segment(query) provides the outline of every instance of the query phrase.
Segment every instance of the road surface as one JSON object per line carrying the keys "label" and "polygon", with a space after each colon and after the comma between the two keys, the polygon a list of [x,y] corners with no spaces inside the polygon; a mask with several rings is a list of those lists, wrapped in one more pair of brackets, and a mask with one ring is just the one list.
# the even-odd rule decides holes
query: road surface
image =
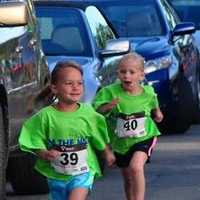
{"label": "road surface", "polygon": [[[192,127],[189,131],[184,134],[180,134],[178,135],[174,134],[160,137],[159,142],[152,156],[151,163],[146,165],[146,177],[147,185],[146,200],[200,200],[200,124]],[[123,189],[122,179],[120,175],[119,170],[117,168],[110,170],[106,170],[104,178],[96,182],[94,189],[89,197],[89,200],[125,200]],[[7,200],[47,200],[49,195],[39,195],[37,196],[9,196]]]}

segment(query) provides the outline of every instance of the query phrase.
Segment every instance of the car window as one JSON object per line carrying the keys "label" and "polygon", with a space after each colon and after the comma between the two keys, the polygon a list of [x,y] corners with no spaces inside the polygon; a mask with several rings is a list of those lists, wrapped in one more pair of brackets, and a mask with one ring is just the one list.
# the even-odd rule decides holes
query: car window
{"label": "car window", "polygon": [[153,4],[145,4],[145,5],[137,2],[135,3],[124,4],[122,0],[121,3],[109,4],[101,5],[101,8],[104,15],[108,18],[120,37],[124,37],[151,36],[155,36],[164,34],[164,30],[163,30],[158,12],[156,6]]}
{"label": "car window", "polygon": [[104,18],[97,8],[93,6],[90,6],[86,8],[85,13],[87,17],[91,30],[92,33],[94,38],[95,38],[96,42],[98,48],[101,49],[105,48],[106,44],[106,43],[109,39],[113,39],[115,38],[114,34]]}
{"label": "car window", "polygon": [[40,35],[42,40],[42,44],[44,51],[46,55],[57,55],[80,56],[87,56],[91,55],[91,49],[90,51],[89,40],[85,28],[83,24],[84,23],[80,14],[76,9],[57,7],[36,7],[36,14],[39,20],[40,31]]}
{"label": "car window", "polygon": [[198,0],[170,0],[170,1],[176,10],[181,19],[181,20],[190,22],[194,22],[199,30],[200,28],[200,17],[199,13],[200,5],[200,1]]}

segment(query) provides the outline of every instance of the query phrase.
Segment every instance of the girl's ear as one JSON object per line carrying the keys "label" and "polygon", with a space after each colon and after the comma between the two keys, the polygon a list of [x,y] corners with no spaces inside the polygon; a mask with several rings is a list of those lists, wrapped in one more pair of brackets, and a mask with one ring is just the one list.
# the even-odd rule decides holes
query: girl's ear
{"label": "girl's ear", "polygon": [[56,85],[52,84],[51,84],[50,88],[51,88],[52,93],[56,95],[57,94],[57,90]]}
{"label": "girl's ear", "polygon": [[118,77],[119,75],[119,69],[118,67],[116,71],[117,75]]}
{"label": "girl's ear", "polygon": [[141,71],[141,80],[142,82],[145,78],[145,74],[144,71],[145,70]]}

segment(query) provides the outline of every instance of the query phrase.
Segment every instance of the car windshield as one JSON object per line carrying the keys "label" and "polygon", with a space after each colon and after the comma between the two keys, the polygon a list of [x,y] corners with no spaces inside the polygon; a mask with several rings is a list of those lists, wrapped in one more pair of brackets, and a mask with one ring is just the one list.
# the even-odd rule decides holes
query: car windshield
{"label": "car windshield", "polygon": [[36,14],[39,21],[39,25],[40,29],[39,29],[42,42],[42,46],[45,54],[48,55],[57,55],[78,56],[91,56],[91,51],[90,42],[84,26],[84,23],[78,10],[69,8],[62,7],[40,6],[36,6]]}
{"label": "car windshield", "polygon": [[200,17],[199,13],[200,7],[200,1],[198,0],[171,0],[171,2],[173,6],[182,20],[184,21],[193,22],[196,24],[196,28],[199,29],[200,29]]}
{"label": "car windshield", "polygon": [[106,2],[104,3],[98,4],[98,6],[102,12],[109,20],[120,37],[141,37],[156,36],[163,35],[164,33],[160,19],[159,13],[155,5],[156,4],[150,3],[145,4],[138,1],[130,2],[125,4],[121,1],[116,2],[110,1],[110,3]]}

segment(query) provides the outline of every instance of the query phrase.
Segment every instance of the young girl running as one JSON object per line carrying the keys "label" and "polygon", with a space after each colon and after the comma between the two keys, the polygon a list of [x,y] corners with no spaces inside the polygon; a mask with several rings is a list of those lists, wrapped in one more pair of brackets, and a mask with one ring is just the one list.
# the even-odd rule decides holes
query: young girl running
{"label": "young girl running", "polygon": [[99,164],[94,149],[100,150],[104,153],[108,166],[110,166],[115,162],[115,158],[108,146],[109,140],[107,132],[106,123],[103,116],[94,111],[94,110],[91,106],[78,102],[83,94],[83,73],[78,64],[71,62],[59,62],[55,67],[51,75],[51,89],[57,99],[56,103],[53,104],[44,108],[25,122],[20,134],[19,143],[22,150],[36,154],[39,157],[34,168],[47,178],[49,186],[51,199],[56,200],[85,200],[89,191],[92,186],[94,178],[101,175]]}
{"label": "young girl running", "polygon": [[135,53],[131,53],[124,56],[119,62],[117,72],[118,70],[118,79],[121,81],[102,88],[97,94],[93,103],[98,112],[105,114],[109,125],[110,131],[111,144],[116,157],[116,163],[121,169],[124,180],[124,186],[127,200],[144,200],[145,194],[145,188],[144,165],[149,160],[152,150],[156,143],[157,137],[160,133],[151,117],[152,112],[156,122],[161,122],[163,118],[163,115],[159,108],[157,97],[152,87],[147,85],[145,86],[141,85],[141,82],[144,78],[144,59],[139,55]]}

